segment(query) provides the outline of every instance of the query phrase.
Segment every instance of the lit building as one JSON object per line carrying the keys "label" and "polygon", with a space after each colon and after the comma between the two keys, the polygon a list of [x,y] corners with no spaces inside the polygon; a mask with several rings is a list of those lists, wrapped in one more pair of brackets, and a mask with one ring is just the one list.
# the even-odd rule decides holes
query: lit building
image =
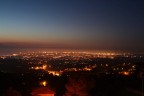
{"label": "lit building", "polygon": [[31,96],[54,96],[55,92],[46,87],[42,87],[38,88],[34,90],[33,90],[31,94],[33,95]]}

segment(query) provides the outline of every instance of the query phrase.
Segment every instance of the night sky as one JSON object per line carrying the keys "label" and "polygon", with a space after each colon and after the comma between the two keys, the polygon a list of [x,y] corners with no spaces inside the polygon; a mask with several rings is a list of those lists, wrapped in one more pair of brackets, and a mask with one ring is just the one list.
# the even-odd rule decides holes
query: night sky
{"label": "night sky", "polygon": [[127,50],[144,51],[144,0],[0,0],[0,47],[21,47],[19,46],[28,47],[35,47],[68,48],[75,49],[110,50]]}

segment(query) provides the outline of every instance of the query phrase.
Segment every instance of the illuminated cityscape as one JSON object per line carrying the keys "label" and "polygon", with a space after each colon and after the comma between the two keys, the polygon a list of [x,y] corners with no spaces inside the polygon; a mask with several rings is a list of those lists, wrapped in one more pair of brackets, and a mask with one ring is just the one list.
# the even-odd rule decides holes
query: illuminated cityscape
{"label": "illuminated cityscape", "polygon": [[[135,77],[140,78],[140,75],[143,69],[142,69],[138,71],[137,67],[141,66],[141,62],[144,62],[144,55],[140,54],[123,53],[109,52],[78,52],[74,51],[60,52],[55,52],[40,51],[36,52],[21,52],[17,54],[8,55],[4,56],[0,56],[0,69],[3,74],[18,74],[22,79],[22,86],[26,86],[26,83],[36,81],[39,86],[42,86],[46,87],[51,85],[49,85],[49,79],[55,78],[60,79],[60,78],[64,78],[63,76],[67,76],[65,78],[70,78],[76,75],[80,76],[85,76],[91,78],[97,77],[97,79],[106,78],[112,80],[109,78],[123,78],[124,82],[128,82],[124,80],[126,79]],[[31,74],[30,76],[35,76],[32,78],[36,77],[37,79],[28,80],[28,81],[23,80],[25,78],[30,75],[27,74]],[[44,91],[40,91],[40,93],[37,93],[37,91],[33,90],[34,91],[32,94],[40,94]],[[45,90],[49,90],[50,89],[41,88],[36,90],[41,90],[41,89]],[[47,91],[49,92],[47,93],[52,92],[56,94],[54,91]],[[55,81],[50,81],[50,82],[54,82]],[[43,94],[46,94],[45,91]],[[29,78],[26,79],[30,79],[30,77]],[[28,85],[27,85],[27,86],[31,87]],[[53,76],[51,77],[48,76]],[[81,79],[84,80],[86,79]],[[74,81],[69,81],[72,82]],[[59,94],[61,93],[56,93]]]}
{"label": "illuminated cityscape", "polygon": [[144,0],[0,0],[0,96],[144,96],[144,24]]}
{"label": "illuminated cityscape", "polygon": [[[20,62],[24,62],[28,68],[27,70],[43,70],[51,74],[59,76],[64,73],[67,73],[73,71],[97,71],[96,75],[97,74],[117,74],[130,75],[134,73],[136,65],[135,63],[138,62],[143,61],[144,59],[143,55],[135,55],[128,53],[101,53],[83,52],[29,52],[27,53],[13,54],[9,56],[1,56],[2,61],[8,59],[23,60]],[[18,66],[19,66],[23,67],[19,64]],[[2,63],[4,62],[0,62]]]}

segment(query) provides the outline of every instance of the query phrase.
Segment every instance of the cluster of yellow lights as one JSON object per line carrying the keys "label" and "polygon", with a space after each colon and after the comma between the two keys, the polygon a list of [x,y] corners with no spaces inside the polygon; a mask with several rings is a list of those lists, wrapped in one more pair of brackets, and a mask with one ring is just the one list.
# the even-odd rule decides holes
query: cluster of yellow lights
{"label": "cluster of yellow lights", "polygon": [[119,74],[126,75],[126,76],[130,75],[130,72],[126,71],[122,71],[124,72],[119,72]]}
{"label": "cluster of yellow lights", "polygon": [[31,68],[31,69],[40,70],[38,69],[46,70],[47,69],[47,65],[43,65],[43,66],[38,67],[40,66],[32,67]]}
{"label": "cluster of yellow lights", "polygon": [[86,71],[91,71],[93,69],[89,68],[87,68],[87,67],[83,69]]}
{"label": "cluster of yellow lights", "polygon": [[48,71],[48,73],[53,75],[56,76],[60,76],[61,74],[61,72],[55,71]]}

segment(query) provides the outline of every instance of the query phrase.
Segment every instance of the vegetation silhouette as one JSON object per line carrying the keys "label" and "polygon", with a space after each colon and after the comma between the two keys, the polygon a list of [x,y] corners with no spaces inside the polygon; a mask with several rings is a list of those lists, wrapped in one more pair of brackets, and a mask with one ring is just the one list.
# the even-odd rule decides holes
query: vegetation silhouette
{"label": "vegetation silhouette", "polygon": [[93,81],[91,78],[90,78],[83,76],[71,76],[73,77],[69,77],[68,82],[65,86],[67,91],[66,92],[64,96],[90,96],[89,93],[89,92],[95,85],[94,79]]}

